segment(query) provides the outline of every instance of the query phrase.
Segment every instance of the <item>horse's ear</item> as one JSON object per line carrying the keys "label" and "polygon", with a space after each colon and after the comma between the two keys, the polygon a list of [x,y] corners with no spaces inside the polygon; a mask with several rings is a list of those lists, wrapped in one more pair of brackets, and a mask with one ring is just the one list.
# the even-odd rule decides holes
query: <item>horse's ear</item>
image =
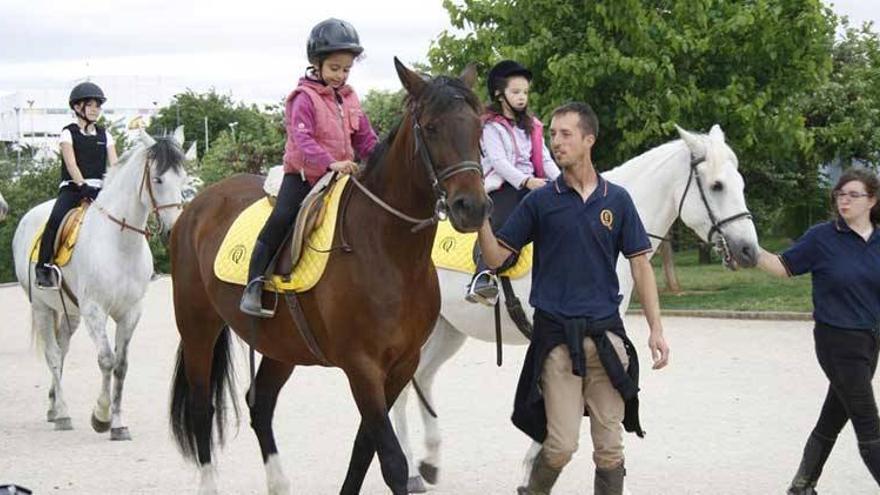
{"label": "horse's ear", "polygon": [[723,142],[725,139],[725,135],[719,124],[714,124],[709,132],[709,136],[713,138],[718,139]]}
{"label": "horse's ear", "polygon": [[683,140],[690,150],[692,155],[697,158],[704,158],[706,155],[706,146],[701,136],[690,132],[676,125],[676,129]]}
{"label": "horse's ear", "polygon": [[468,88],[473,89],[477,79],[477,68],[475,63],[469,63],[462,72],[459,77],[459,78]]}
{"label": "horse's ear", "polygon": [[400,80],[409,95],[414,97],[418,97],[424,89],[426,85],[425,80],[417,73],[409,69],[396,57],[394,57],[394,64]]}
{"label": "horse's ear", "polygon": [[151,136],[149,134],[146,130],[142,128],[140,134],[140,141],[148,148],[152,146],[156,143],[155,139]]}
{"label": "horse's ear", "polygon": [[182,147],[185,139],[184,134],[184,126],[180,124],[174,131],[172,138],[177,144],[178,146]]}

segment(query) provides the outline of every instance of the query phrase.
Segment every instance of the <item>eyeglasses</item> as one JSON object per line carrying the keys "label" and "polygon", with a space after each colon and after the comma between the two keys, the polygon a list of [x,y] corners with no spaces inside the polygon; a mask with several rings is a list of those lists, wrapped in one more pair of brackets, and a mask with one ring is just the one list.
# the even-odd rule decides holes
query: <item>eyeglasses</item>
{"label": "eyeglasses", "polygon": [[833,192],[833,197],[838,200],[847,197],[848,199],[855,200],[862,197],[867,197],[872,196],[868,193],[862,193],[854,191],[849,191],[847,192],[838,190]]}

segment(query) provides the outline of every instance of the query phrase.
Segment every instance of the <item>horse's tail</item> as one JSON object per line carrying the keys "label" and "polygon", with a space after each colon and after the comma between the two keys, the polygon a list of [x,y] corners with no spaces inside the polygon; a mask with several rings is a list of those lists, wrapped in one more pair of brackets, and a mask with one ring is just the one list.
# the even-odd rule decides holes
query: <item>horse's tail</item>
{"label": "horse's tail", "polygon": [[[209,403],[202,406],[209,410],[213,407],[216,424],[216,443],[222,446],[224,442],[225,425],[227,417],[227,392],[232,399],[233,410],[237,423],[239,416],[239,409],[236,400],[236,392],[231,347],[230,331],[228,326],[224,326],[220,333],[214,346],[209,391]],[[187,379],[182,342],[179,347],[171,395],[170,416],[170,425],[179,449],[185,458],[198,462],[196,432],[198,428],[194,423],[194,405],[190,397],[191,385]],[[213,451],[215,443],[213,437],[209,444],[209,450]]]}

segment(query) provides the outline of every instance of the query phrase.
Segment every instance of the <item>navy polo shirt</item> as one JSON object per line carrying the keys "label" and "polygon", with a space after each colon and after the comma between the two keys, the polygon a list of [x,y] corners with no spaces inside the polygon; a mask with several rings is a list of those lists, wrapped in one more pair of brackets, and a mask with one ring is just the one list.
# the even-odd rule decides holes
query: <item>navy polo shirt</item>
{"label": "navy polo shirt", "polygon": [[530,303],[533,307],[564,318],[604,319],[618,313],[622,298],[615,269],[619,254],[631,257],[651,251],[651,245],[637,211],[628,193],[621,187],[610,183],[600,176],[595,190],[585,202],[578,192],[568,186],[561,175],[555,181],[529,193],[517,207],[496,235],[501,243],[516,252],[531,241],[534,245],[534,260]]}
{"label": "navy polo shirt", "polygon": [[793,245],[779,256],[790,275],[798,275],[812,271],[812,294],[815,320],[832,326],[853,329],[874,329],[880,322],[880,233],[876,228],[867,242],[859,235],[850,229],[844,221],[838,220],[815,225],[811,228]]}

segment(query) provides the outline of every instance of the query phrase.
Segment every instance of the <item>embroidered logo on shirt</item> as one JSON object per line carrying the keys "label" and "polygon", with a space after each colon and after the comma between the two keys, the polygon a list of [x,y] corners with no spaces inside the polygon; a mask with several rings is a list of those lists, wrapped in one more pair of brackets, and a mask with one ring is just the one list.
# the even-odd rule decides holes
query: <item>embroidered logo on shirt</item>
{"label": "embroidered logo on shirt", "polygon": [[612,211],[608,209],[603,209],[600,213],[600,220],[602,224],[610,230],[612,230],[614,218]]}

